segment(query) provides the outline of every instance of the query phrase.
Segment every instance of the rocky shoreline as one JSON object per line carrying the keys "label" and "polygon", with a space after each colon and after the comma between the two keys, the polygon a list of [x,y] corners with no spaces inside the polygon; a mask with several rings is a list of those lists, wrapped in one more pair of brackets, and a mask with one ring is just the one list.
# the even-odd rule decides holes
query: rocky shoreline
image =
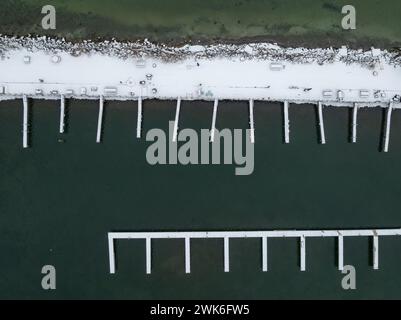
{"label": "rocky shoreline", "polygon": [[0,56],[4,57],[7,52],[15,50],[24,49],[32,52],[41,51],[51,54],[62,52],[66,52],[74,56],[85,54],[98,53],[123,59],[152,57],[157,58],[165,62],[175,62],[192,57],[196,59],[229,58],[237,58],[243,60],[252,59],[286,61],[297,64],[312,63],[325,64],[339,61],[349,64],[358,64],[367,68],[374,68],[379,62],[384,62],[394,66],[401,66],[401,50],[382,50],[376,49],[366,50],[360,49],[356,50],[344,47],[340,48],[318,48],[314,49],[304,48],[286,48],[270,43],[244,43],[230,44],[226,43],[205,45],[196,45],[188,44],[181,46],[171,46],[161,43],[152,43],[146,39],[132,42],[128,41],[106,40],[95,41],[91,40],[84,40],[76,42],[67,41],[59,38],[42,36],[34,37],[30,36],[22,37],[0,36]]}

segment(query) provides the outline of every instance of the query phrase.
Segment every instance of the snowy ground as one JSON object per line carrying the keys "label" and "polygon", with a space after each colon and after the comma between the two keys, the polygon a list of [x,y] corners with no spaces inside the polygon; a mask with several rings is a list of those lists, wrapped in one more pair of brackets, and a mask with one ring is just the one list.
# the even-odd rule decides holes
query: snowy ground
{"label": "snowy ground", "polygon": [[[93,43],[90,50],[76,54],[66,45],[50,50],[43,47],[43,39],[40,46],[32,47],[32,39],[28,48],[26,43],[12,46],[9,38],[6,47],[0,36],[0,100],[11,99],[25,95],[36,98],[59,99],[61,94],[70,97],[85,99],[99,99],[100,95],[107,99],[139,99],[165,99],[212,100],[216,99],[288,101],[298,103],[322,101],[326,105],[340,105],[351,106],[356,103],[361,106],[387,106],[392,100],[398,108],[401,94],[401,66],[395,62],[394,55],[374,49],[368,52],[326,49],[309,50],[303,49],[285,49],[266,44],[250,45],[237,48],[232,46],[226,47],[205,48],[198,46],[186,46],[182,48],[164,48],[160,50],[150,50],[148,45],[142,53],[137,51],[130,56],[126,54],[118,56],[114,43],[112,53],[105,54],[105,43],[100,44],[101,50]],[[160,54],[167,51],[169,59]],[[173,60],[175,49],[178,58]]]}

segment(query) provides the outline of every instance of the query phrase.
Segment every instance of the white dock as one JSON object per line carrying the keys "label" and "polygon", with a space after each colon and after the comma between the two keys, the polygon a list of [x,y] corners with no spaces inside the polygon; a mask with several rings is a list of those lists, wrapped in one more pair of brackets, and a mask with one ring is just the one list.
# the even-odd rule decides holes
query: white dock
{"label": "white dock", "polygon": [[356,103],[354,103],[354,105],[352,115],[352,134],[351,141],[352,143],[356,143],[357,137],[357,117],[358,107]]}
{"label": "white dock", "polygon": [[288,144],[289,142],[289,136],[290,132],[289,125],[289,103],[288,101],[284,101],[284,142]]}
{"label": "white dock", "polygon": [[141,138],[142,124],[142,97],[139,97],[138,99],[138,103],[137,120],[137,131],[136,136],[137,138]]}
{"label": "white dock", "polygon": [[251,99],[249,101],[249,115],[250,133],[250,139],[251,143],[253,143],[255,142],[255,138],[254,131],[255,131],[254,126],[254,111],[253,113],[254,107],[254,101],[255,100]]}
{"label": "white dock", "polygon": [[224,272],[229,272],[230,268],[229,259],[229,239],[228,237],[224,237]]}
{"label": "white dock", "polygon": [[121,239],[146,239],[146,273],[151,274],[151,239],[185,239],[185,272],[190,274],[190,239],[199,239],[216,238],[224,240],[224,272],[230,272],[229,255],[229,238],[260,238],[262,241],[262,272],[268,271],[267,248],[267,238],[300,238],[300,271],[306,271],[306,239],[311,237],[318,238],[332,237],[337,238],[338,244],[338,268],[341,272],[344,267],[344,237],[369,237],[373,238],[373,267],[376,271],[379,267],[378,245],[379,237],[384,236],[401,236],[401,228],[395,229],[362,229],[340,230],[299,230],[247,231],[214,231],[210,232],[206,231],[184,232],[108,232],[109,256],[110,273],[115,273],[115,263],[114,240]]}
{"label": "white dock", "polygon": [[213,113],[212,118],[212,122],[210,136],[210,142],[214,142],[215,133],[216,125],[216,121],[218,105],[218,99],[215,99],[214,102]]}
{"label": "white dock", "polygon": [[325,144],[326,142],[324,126],[323,115],[323,105],[321,101],[319,101],[318,104],[318,114],[319,122],[320,136],[320,140],[321,144]]}
{"label": "white dock", "polygon": [[65,127],[65,96],[63,95],[61,95],[60,102],[60,119],[59,132],[60,134],[64,133]]}
{"label": "white dock", "polygon": [[146,274],[151,274],[151,238],[146,238]]}
{"label": "white dock", "polygon": [[343,235],[339,235],[338,238],[338,270],[342,271],[344,267],[344,248],[343,239]]}
{"label": "white dock", "polygon": [[104,97],[102,96],[100,96],[99,105],[99,109],[98,122],[97,131],[96,142],[99,143],[101,142],[102,124],[103,120],[104,102]]}
{"label": "white dock", "polygon": [[114,274],[115,272],[115,255],[114,242],[114,238],[109,235],[111,234],[108,234],[108,239],[109,257],[109,268],[110,274]]}
{"label": "white dock", "polygon": [[379,241],[378,236],[373,236],[373,268],[374,270],[378,270],[379,268]]}
{"label": "white dock", "polygon": [[265,236],[263,237],[262,238],[262,271],[264,272],[268,271],[268,267],[267,244],[267,237]]}
{"label": "white dock", "polygon": [[190,238],[188,237],[186,238],[185,239],[185,273],[189,274],[191,271],[190,253]]}
{"label": "white dock", "polygon": [[173,133],[172,142],[176,142],[177,140],[178,130],[179,114],[180,112],[181,98],[178,98],[177,100],[176,111],[174,125],[173,129]]}
{"label": "white dock", "polygon": [[393,109],[393,104],[394,103],[390,102],[388,107],[386,111],[385,135],[384,138],[384,146],[383,150],[384,152],[388,152],[389,144],[390,133],[391,121],[391,117]]}
{"label": "white dock", "polygon": [[301,271],[305,271],[306,269],[306,242],[305,237],[304,235],[300,237],[300,269]]}
{"label": "white dock", "polygon": [[23,148],[28,148],[28,120],[28,99],[26,95],[24,95],[23,98]]}

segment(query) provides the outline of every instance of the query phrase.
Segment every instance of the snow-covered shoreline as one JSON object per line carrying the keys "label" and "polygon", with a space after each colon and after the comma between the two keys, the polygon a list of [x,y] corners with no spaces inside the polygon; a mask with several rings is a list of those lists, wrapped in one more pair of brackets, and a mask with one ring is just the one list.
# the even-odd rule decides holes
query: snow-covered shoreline
{"label": "snow-covered shoreline", "polygon": [[216,99],[286,101],[294,103],[316,103],[321,102],[325,105],[342,106],[352,106],[356,103],[366,106],[387,106],[391,102],[398,108],[401,94],[401,57],[399,53],[376,49],[366,51],[343,48],[314,49],[296,48],[284,48],[268,43],[253,43],[238,45],[185,45],[181,47],[171,47],[146,41],[129,42],[107,41],[100,42],[86,41],[75,43],[44,37],[0,37],[0,100],[12,99],[24,96],[41,99],[59,99],[61,95],[81,99],[99,99],[100,95],[106,99],[125,100],[150,99],[165,99],[212,100]]}
{"label": "snow-covered shoreline", "polygon": [[[56,54],[62,52],[75,56],[98,53],[123,59],[134,58],[157,58],[167,62],[173,62],[192,57],[200,59],[205,58],[225,58],[240,57],[244,59],[254,59],[252,58],[288,61],[294,63],[311,63],[315,62],[319,64],[340,61],[349,64],[356,63],[367,67],[371,67],[378,62],[379,57],[361,49],[357,50],[348,49],[348,55],[338,55],[344,48],[319,48],[311,49],[299,47],[283,48],[275,44],[269,43],[227,44],[199,45],[168,46],[162,43],[158,44],[150,42],[146,39],[133,42],[122,42],[115,40],[96,41],[88,40],[77,42],[71,42],[64,39],[52,38],[44,36],[40,37],[9,37],[0,35],[0,56],[10,51],[25,49],[31,52],[43,51],[47,53]],[[380,58],[392,65],[401,66],[401,49],[399,52],[384,50],[380,50]]]}

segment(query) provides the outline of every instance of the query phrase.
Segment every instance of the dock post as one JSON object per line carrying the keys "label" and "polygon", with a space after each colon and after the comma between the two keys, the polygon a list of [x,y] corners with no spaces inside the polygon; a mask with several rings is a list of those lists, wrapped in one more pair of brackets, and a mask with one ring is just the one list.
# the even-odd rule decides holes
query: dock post
{"label": "dock post", "polygon": [[224,272],[229,272],[229,267],[230,269],[229,262],[229,239],[228,237],[224,237]]}
{"label": "dock post", "polygon": [[28,107],[28,99],[26,95],[23,95],[23,148],[28,148]]}
{"label": "dock post", "polygon": [[254,143],[255,141],[254,130],[254,111],[253,113],[254,107],[254,101],[255,100],[251,99],[249,101],[249,115],[250,133],[250,139],[251,143]]}
{"label": "dock post", "polygon": [[137,121],[137,131],[136,136],[137,138],[141,138],[141,134],[142,118],[142,98],[143,97],[139,96],[138,100],[138,104]]}
{"label": "dock post", "polygon": [[378,270],[379,268],[379,244],[378,237],[379,236],[375,235],[373,237],[373,268],[374,270]]}
{"label": "dock post", "polygon": [[289,107],[289,103],[288,101],[284,101],[284,140],[287,145],[289,142]]}
{"label": "dock post", "polygon": [[146,239],[146,274],[151,274],[151,239],[152,238],[148,237]]}
{"label": "dock post", "polygon": [[306,248],[305,237],[303,234],[300,238],[300,269],[301,271],[305,271],[306,269]]}
{"label": "dock post", "polygon": [[217,111],[218,105],[218,99],[215,99],[214,102],[213,113],[212,117],[212,121],[210,137],[210,142],[214,142],[214,140],[216,124]]}
{"label": "dock post", "polygon": [[322,107],[323,109],[322,103],[323,102],[319,101],[318,106],[318,114],[319,122],[320,136],[320,140],[321,144],[325,144],[326,142],[324,126],[323,116],[323,112]]}
{"label": "dock post", "polygon": [[101,142],[101,138],[102,124],[103,119],[104,101],[104,97],[102,96],[100,96],[99,105],[98,126],[97,129],[97,133],[96,142],[99,143]]}
{"label": "dock post", "polygon": [[190,239],[191,238],[187,237],[185,239],[185,273],[189,274],[191,272],[190,259]]}
{"label": "dock post", "polygon": [[179,116],[180,110],[181,98],[178,98],[177,101],[176,112],[175,119],[174,123],[173,132],[172,142],[176,142],[177,140],[178,128]]}
{"label": "dock post", "polygon": [[357,117],[358,107],[356,103],[355,103],[353,108],[352,123],[352,136],[351,141],[352,143],[356,143],[357,135]]}
{"label": "dock post", "polygon": [[267,237],[265,236],[263,237],[262,238],[262,271],[264,272],[268,271],[268,267],[267,252]]}
{"label": "dock post", "polygon": [[344,267],[344,250],[343,241],[343,237],[344,236],[340,235],[338,237],[338,270],[342,271]]}
{"label": "dock post", "polygon": [[63,95],[61,95],[60,104],[60,121],[59,132],[60,134],[64,133],[65,123],[65,96]]}
{"label": "dock post", "polygon": [[384,141],[384,147],[383,151],[388,153],[389,141],[390,134],[391,118],[393,106],[393,103],[391,102],[390,101],[386,114],[386,125]]}
{"label": "dock post", "polygon": [[110,274],[114,274],[115,272],[115,259],[114,242],[114,238],[109,234],[108,233],[108,238],[109,256],[109,270]]}

